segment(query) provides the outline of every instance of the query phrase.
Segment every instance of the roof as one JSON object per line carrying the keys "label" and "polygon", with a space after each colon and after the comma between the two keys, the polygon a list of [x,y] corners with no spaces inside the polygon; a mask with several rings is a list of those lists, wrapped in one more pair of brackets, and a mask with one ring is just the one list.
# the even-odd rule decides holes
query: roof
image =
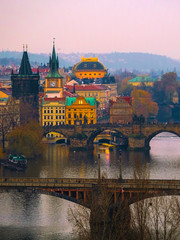
{"label": "roof", "polygon": [[64,90],[63,93],[64,96],[67,97],[76,97],[78,95],[76,93],[72,93],[68,91]]}
{"label": "roof", "polygon": [[[108,87],[107,87],[103,85],[75,85],[75,88],[76,91],[95,91],[108,90]],[[69,90],[69,91],[73,91],[73,88],[74,86],[69,85],[65,85],[65,88]]]}
{"label": "roof", "polygon": [[112,105],[118,101],[119,100],[123,100],[127,102],[128,102],[129,105],[132,105],[132,98],[131,97],[123,96],[118,96],[116,99],[116,101],[110,100],[110,105]]}
{"label": "roof", "polygon": [[31,75],[33,74],[31,68],[31,67],[28,56],[27,51],[25,51],[23,52],[23,56],[22,58],[20,67],[19,71],[19,75]]}
{"label": "roof", "polygon": [[[65,106],[66,104],[66,106],[70,106],[75,103],[76,99],[80,97],[67,97],[66,100]],[[86,98],[82,97],[80,98],[84,98],[86,102],[90,104],[91,106],[95,106],[96,102],[96,98]]]}
{"label": "roof", "polygon": [[55,43],[53,41],[53,45],[52,58],[50,55],[49,62],[50,70],[47,76],[47,78],[63,78],[59,72],[59,61],[58,56],[56,57],[55,47]]}
{"label": "roof", "polygon": [[8,95],[12,95],[12,88],[0,88],[0,91]]}
{"label": "roof", "polygon": [[42,105],[46,102],[58,102],[65,103],[65,98],[42,98]]}
{"label": "roof", "polygon": [[153,82],[157,81],[157,80],[149,76],[138,76],[128,81],[128,83],[139,82]]}
{"label": "roof", "polygon": [[91,58],[86,58],[82,57],[81,60],[82,61],[78,63],[74,66],[74,70],[106,70],[105,66],[101,63],[98,60],[98,58],[94,58],[90,57]]}

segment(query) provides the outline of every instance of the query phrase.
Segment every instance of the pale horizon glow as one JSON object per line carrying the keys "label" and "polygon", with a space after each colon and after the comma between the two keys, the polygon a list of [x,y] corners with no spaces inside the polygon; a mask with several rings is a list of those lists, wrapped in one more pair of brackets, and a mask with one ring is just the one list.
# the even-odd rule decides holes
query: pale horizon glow
{"label": "pale horizon glow", "polygon": [[1,0],[0,5],[1,39],[0,37],[0,51],[4,50],[15,51],[22,51],[23,44],[28,44],[28,51],[35,53],[50,53],[52,49],[53,38],[55,38],[56,46],[56,50],[60,53],[85,53],[136,52],[149,53],[163,55],[176,59],[180,59],[180,16],[179,12],[180,8],[180,0]]}

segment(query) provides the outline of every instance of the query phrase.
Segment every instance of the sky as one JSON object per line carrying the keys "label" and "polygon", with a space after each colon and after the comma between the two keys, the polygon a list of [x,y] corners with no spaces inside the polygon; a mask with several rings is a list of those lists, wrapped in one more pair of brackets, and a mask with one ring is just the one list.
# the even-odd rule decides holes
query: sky
{"label": "sky", "polygon": [[140,52],[164,55],[176,59],[180,59],[180,0],[0,0],[0,28],[1,32],[0,39],[0,50],[21,51],[23,44],[28,44],[28,51],[35,53],[50,53],[52,50],[53,38],[55,38],[56,49],[58,53],[70,53],[75,52],[86,53],[90,52],[97,53],[122,52]]}

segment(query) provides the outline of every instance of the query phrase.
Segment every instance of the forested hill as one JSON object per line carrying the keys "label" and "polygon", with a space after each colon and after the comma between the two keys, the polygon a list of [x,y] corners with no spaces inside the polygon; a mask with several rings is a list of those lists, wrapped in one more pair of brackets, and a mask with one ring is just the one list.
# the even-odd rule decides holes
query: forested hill
{"label": "forested hill", "polygon": [[[162,70],[166,72],[169,71],[173,71],[175,68],[179,73],[180,69],[180,62],[165,56],[158,55],[145,53],[127,53],[114,52],[110,53],[106,53],[102,54],[94,53],[76,53],[66,54],[62,53],[58,54],[60,59],[60,67],[65,67],[72,66],[76,63],[80,61],[82,56],[88,57],[93,56],[93,57],[98,56],[99,59],[108,69],[113,71],[121,69],[134,70],[145,71],[156,70]],[[2,65],[19,64],[22,56],[22,52],[0,51],[0,64]],[[37,54],[29,53],[29,56],[31,64],[47,64],[49,58],[49,54]]]}

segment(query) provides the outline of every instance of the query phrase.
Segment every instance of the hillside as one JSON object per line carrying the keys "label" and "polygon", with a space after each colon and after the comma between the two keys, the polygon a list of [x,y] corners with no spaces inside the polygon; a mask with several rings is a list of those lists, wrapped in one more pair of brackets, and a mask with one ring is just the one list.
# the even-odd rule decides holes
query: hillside
{"label": "hillside", "polygon": [[[158,70],[162,70],[166,72],[168,71],[172,71],[175,69],[180,73],[180,61],[172,59],[168,57],[159,55],[144,53],[124,53],[114,52],[112,53],[106,53],[102,54],[92,53],[77,53],[65,54],[61,53],[59,54],[60,62],[60,67],[65,67],[72,66],[76,63],[80,61],[82,55],[86,57],[94,56],[98,56],[99,60],[111,71],[115,71],[120,69],[135,70],[141,71],[145,72],[153,70],[157,71]],[[22,55],[22,52],[0,51],[0,64],[3,65],[20,64],[21,59]],[[30,62],[33,65],[37,63],[38,65],[43,64],[47,64],[49,58],[49,54],[42,54],[44,53],[39,54],[29,53]]]}

